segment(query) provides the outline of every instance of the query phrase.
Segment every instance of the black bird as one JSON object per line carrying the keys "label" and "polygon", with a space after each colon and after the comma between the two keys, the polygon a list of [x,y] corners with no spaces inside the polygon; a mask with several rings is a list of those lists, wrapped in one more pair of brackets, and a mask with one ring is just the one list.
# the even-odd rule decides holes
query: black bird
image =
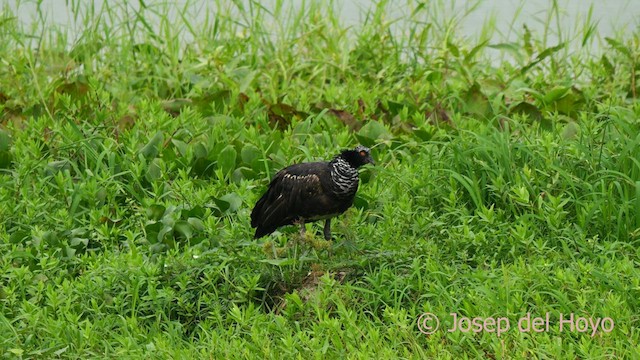
{"label": "black bird", "polygon": [[369,147],[359,146],[352,150],[345,150],[328,162],[315,162],[294,164],[279,171],[271,182],[265,194],[258,200],[251,214],[251,226],[256,228],[255,237],[256,239],[272,233],[278,228],[285,225],[300,224],[302,235],[305,231],[305,223],[325,219],[324,236],[325,240],[331,240],[330,224],[331,218],[341,214],[352,206],[359,183],[358,168],[367,163],[374,164]]}

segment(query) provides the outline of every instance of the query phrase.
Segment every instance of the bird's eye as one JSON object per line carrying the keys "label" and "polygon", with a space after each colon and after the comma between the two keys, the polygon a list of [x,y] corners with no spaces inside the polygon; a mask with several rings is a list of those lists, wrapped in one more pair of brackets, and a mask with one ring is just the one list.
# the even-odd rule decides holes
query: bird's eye
{"label": "bird's eye", "polygon": [[362,150],[359,152],[360,156],[365,157],[367,155],[365,151],[363,150]]}

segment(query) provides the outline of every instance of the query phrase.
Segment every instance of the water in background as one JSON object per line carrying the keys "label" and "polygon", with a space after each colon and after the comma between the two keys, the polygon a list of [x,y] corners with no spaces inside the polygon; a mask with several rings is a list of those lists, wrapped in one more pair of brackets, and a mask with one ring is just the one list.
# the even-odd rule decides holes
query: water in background
{"label": "water in background", "polygon": [[[515,40],[516,34],[522,31],[524,23],[534,33],[543,31],[554,0],[502,0],[460,1],[442,1],[444,12],[443,17],[460,16],[472,7],[475,9],[461,19],[458,34],[473,39],[478,37],[484,23],[492,19],[496,30],[492,40],[505,41]],[[556,0],[562,17],[558,24],[555,20],[550,23],[552,31],[549,35],[548,44],[553,45],[557,40],[556,32],[560,29],[563,33],[577,33],[578,26],[587,18],[590,8],[592,8],[591,22],[597,23],[597,37],[594,46],[599,49],[603,37],[611,37],[635,30],[640,26],[640,0],[612,0],[606,1],[584,0]],[[100,9],[105,0],[80,1],[58,0],[44,0],[41,5],[47,24],[56,24],[67,28],[71,35],[69,40],[73,42],[75,32],[80,32],[80,26],[75,21],[69,3],[93,3],[96,9]],[[356,27],[364,21],[368,10],[375,6],[376,0],[354,0],[350,1],[336,1],[343,24]],[[38,15],[36,1],[22,1],[0,0],[3,7],[8,6],[17,16],[27,30],[33,23],[43,23],[37,20]],[[194,9],[188,13],[192,16],[189,23],[196,24],[205,14],[213,12],[210,2],[203,0],[188,0]],[[398,1],[390,6],[386,15],[388,20],[399,19],[396,29],[401,27],[402,20],[407,18],[409,10],[403,1]],[[269,0],[260,2],[267,8],[272,8],[276,0]],[[147,7],[156,3],[166,3],[166,0],[146,0]],[[185,6],[186,0],[172,2],[178,7]],[[303,1],[291,0],[288,4],[299,6]],[[131,2],[130,6],[133,10],[138,6],[138,2]],[[185,32],[184,41],[189,42],[189,34]],[[241,0],[245,5],[248,0]]]}

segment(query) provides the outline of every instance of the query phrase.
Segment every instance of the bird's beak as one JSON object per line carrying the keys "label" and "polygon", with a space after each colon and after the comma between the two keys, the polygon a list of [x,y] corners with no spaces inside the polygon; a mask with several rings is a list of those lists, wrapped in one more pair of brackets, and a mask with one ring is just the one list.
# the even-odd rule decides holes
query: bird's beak
{"label": "bird's beak", "polygon": [[366,162],[371,164],[374,165],[375,165],[375,162],[371,156],[372,155],[368,155],[365,160]]}

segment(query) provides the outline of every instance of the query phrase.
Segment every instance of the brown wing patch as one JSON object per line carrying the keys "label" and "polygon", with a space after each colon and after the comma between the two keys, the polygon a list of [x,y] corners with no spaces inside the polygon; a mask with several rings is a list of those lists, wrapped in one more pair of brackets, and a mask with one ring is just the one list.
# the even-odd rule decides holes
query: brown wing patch
{"label": "brown wing patch", "polygon": [[290,198],[298,197],[301,199],[307,198],[315,195],[319,193],[321,189],[321,183],[319,178],[316,174],[296,175],[285,173],[282,178],[283,187],[288,189]]}
{"label": "brown wing patch", "polygon": [[285,169],[277,174],[270,185],[268,190],[258,202],[252,213],[252,226],[258,227],[256,237],[260,236],[264,233],[270,233],[278,227],[290,223],[296,219],[301,207],[307,206],[308,200],[318,196],[322,191],[322,187],[320,179],[317,174],[311,174],[297,175],[289,173]]}

